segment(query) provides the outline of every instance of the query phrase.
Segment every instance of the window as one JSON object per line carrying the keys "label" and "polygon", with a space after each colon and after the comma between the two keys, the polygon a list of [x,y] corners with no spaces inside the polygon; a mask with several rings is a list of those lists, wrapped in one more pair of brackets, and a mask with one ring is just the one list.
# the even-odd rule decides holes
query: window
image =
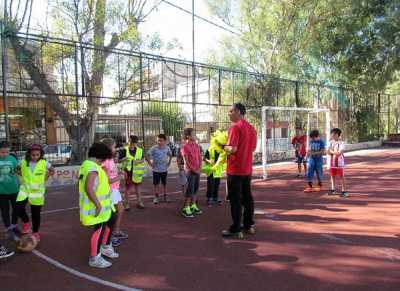
{"label": "window", "polygon": [[71,149],[71,146],[62,144],[61,146],[60,144],[60,152],[63,153],[61,154],[70,153]]}
{"label": "window", "polygon": [[288,128],[281,128],[281,138],[288,138]]}
{"label": "window", "polygon": [[46,154],[57,154],[58,152],[58,150],[56,145],[50,145],[44,148],[45,155]]}
{"label": "window", "polygon": [[272,131],[269,127],[269,129],[267,129],[267,139],[271,139],[272,135]]}

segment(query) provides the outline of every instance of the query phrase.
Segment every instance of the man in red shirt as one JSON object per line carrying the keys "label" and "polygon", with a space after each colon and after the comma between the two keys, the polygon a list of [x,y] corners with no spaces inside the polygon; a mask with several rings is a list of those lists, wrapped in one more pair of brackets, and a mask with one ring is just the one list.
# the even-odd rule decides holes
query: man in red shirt
{"label": "man in red shirt", "polygon": [[227,169],[227,178],[228,194],[231,207],[231,214],[233,223],[229,229],[222,231],[222,237],[228,237],[243,238],[241,222],[242,218],[242,210],[244,207],[243,216],[243,224],[244,232],[248,234],[255,234],[254,219],[254,203],[251,191],[251,178],[253,166],[253,152],[255,151],[257,139],[257,133],[253,126],[247,122],[244,118],[246,111],[245,107],[240,103],[234,103],[230,109],[229,114],[232,125],[228,132],[228,142],[224,149],[228,152]]}

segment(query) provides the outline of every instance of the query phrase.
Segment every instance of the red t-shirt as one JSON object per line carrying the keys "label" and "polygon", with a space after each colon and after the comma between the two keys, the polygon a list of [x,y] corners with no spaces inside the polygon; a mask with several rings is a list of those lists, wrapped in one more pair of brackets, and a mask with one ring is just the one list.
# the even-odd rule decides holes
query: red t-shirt
{"label": "red t-shirt", "polygon": [[192,171],[196,172],[200,170],[201,164],[202,163],[200,149],[198,144],[194,142],[189,141],[181,148],[181,153],[184,158],[186,162],[185,167],[187,171]]}
{"label": "red t-shirt", "polygon": [[295,147],[296,151],[296,156],[300,155],[301,156],[305,156],[306,154],[306,145],[307,139],[305,135],[303,135],[299,137],[293,137],[291,144]]}
{"label": "red t-shirt", "polygon": [[237,147],[237,151],[235,153],[228,156],[227,169],[227,174],[232,175],[247,176],[252,174],[253,162],[253,152],[255,151],[257,140],[257,135],[256,131],[253,126],[243,119],[242,119],[237,122],[231,126],[228,132],[228,145],[231,146]]}

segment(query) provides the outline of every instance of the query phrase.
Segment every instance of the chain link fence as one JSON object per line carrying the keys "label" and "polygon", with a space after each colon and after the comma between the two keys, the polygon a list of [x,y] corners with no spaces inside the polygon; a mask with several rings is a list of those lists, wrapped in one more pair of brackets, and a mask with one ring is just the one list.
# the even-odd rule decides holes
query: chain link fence
{"label": "chain link fence", "polygon": [[261,140],[261,106],[323,107],[331,109],[332,125],[343,130],[345,140],[350,143],[375,140],[399,131],[399,115],[400,97],[373,92],[365,93],[354,89],[334,87],[289,80],[258,74],[185,61],[120,49],[109,50],[91,45],[37,35],[5,34],[5,45],[2,49],[3,58],[0,106],[0,139],[8,138],[18,156],[22,157],[28,144],[37,143],[46,145],[47,158],[57,164],[74,164],[83,161],[89,144],[104,137],[113,137],[120,147],[127,142],[130,135],[138,135],[143,148],[148,148],[154,144],[158,133],[165,133],[169,138],[169,145],[173,150],[179,142],[184,127],[195,127],[201,147],[207,148],[211,131],[217,129],[227,129],[230,124],[227,114],[232,103],[241,102],[248,107],[248,119],[256,126]]}

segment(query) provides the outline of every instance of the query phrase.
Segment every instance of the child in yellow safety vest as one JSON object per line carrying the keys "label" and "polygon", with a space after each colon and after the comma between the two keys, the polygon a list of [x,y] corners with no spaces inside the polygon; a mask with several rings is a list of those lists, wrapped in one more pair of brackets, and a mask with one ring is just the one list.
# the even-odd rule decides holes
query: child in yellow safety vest
{"label": "child in yellow safety vest", "polygon": [[226,162],[227,158],[226,153],[223,148],[223,145],[227,143],[228,136],[227,132],[216,130],[211,136],[209,149],[205,152],[204,159],[205,163],[202,169],[203,173],[207,174],[207,195],[206,193],[208,207],[214,204],[218,204],[222,203],[218,196],[220,181],[224,171],[226,170]]}
{"label": "child in yellow safety vest", "polygon": [[203,172],[207,175],[207,193],[206,191],[207,205],[211,206],[214,204],[219,204],[223,202],[218,197],[220,182],[221,178],[225,168],[223,164],[217,164],[219,159],[220,155],[216,150],[211,147],[205,152],[204,159],[205,164],[203,168]]}
{"label": "child in yellow safety vest", "polygon": [[18,216],[23,222],[22,234],[26,234],[31,232],[29,216],[26,211],[26,204],[30,203],[32,222],[32,234],[39,243],[40,239],[39,231],[41,219],[41,209],[45,201],[45,194],[46,188],[45,184],[47,179],[54,174],[54,169],[49,162],[44,159],[44,152],[42,147],[37,144],[33,144],[28,149],[26,153],[25,159],[21,161],[17,171],[21,178],[21,182],[19,192],[16,201],[16,205]]}
{"label": "child in yellow safety vest", "polygon": [[122,164],[122,167],[126,174],[126,187],[124,205],[125,210],[129,210],[130,208],[129,198],[131,194],[136,193],[137,201],[136,205],[138,209],[144,209],[145,207],[141,197],[140,188],[143,178],[145,170],[143,149],[138,146],[139,139],[138,136],[131,135],[129,139],[129,145],[123,148],[119,155],[119,160]]}
{"label": "child in yellow safety vest", "polygon": [[106,173],[101,166],[106,160],[112,158],[112,151],[104,143],[94,143],[90,148],[88,154],[89,159],[84,161],[81,166],[79,172],[79,194],[80,220],[83,225],[93,227],[93,232],[90,241],[90,251],[89,266],[99,268],[105,268],[110,267],[112,263],[104,259],[102,255],[109,258],[118,258],[119,254],[115,252],[110,240],[110,229],[114,222],[114,214],[115,209],[112,203],[109,180]]}

